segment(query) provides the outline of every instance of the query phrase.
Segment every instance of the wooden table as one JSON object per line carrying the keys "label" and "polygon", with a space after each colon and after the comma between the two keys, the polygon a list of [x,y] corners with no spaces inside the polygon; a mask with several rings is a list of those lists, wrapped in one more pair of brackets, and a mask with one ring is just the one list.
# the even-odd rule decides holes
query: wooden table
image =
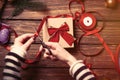
{"label": "wooden table", "polygon": [[[18,16],[17,16],[12,19],[4,21],[11,26],[13,28],[14,28],[19,35],[27,33],[34,33],[34,31],[32,27],[38,27],[43,17],[49,15],[53,16],[61,14],[69,14],[69,7],[68,9],[69,0],[33,0],[31,1],[39,3],[42,2],[44,6],[43,8],[46,9],[42,11],[38,8],[39,9],[29,8],[24,9],[23,13]],[[85,3],[85,7],[86,11],[96,11],[103,15],[105,18],[106,25],[105,26],[103,30],[99,33],[103,38],[113,52],[114,54],[116,50],[116,48],[120,42],[120,5],[116,8],[118,9],[110,9],[105,7],[104,5],[105,1],[103,0],[86,0]],[[66,64],[62,62],[58,61],[45,60],[41,60],[38,64],[35,64],[29,65],[29,68],[25,70],[22,70],[22,79],[25,80],[74,80],[69,74],[69,66]],[[80,48],[78,47],[76,47],[72,49],[67,49],[70,53],[78,59],[86,59],[87,61],[87,63],[91,63],[92,65],[92,69],[96,74],[98,76],[98,80],[106,80],[110,79],[111,80],[120,80],[120,76],[116,70],[112,61],[111,58],[106,50],[103,51],[100,55],[93,57],[89,57],[83,56],[80,52]],[[103,47],[97,37],[93,36],[87,36],[83,38],[81,42],[81,47],[86,53],[90,54],[95,52]],[[2,72],[4,64],[4,58],[8,51],[6,50],[1,46],[0,47],[0,55],[1,53],[0,60],[0,79],[2,76]],[[37,41],[33,43],[29,51],[28,52],[30,53],[29,58],[34,58],[33,56],[38,49],[40,45],[38,39]],[[7,18],[13,10],[14,8],[9,4],[8,4],[6,9],[5,10],[3,18]],[[74,27],[74,34],[77,39],[83,34],[82,30],[76,27]],[[81,8],[79,4],[73,3],[72,6],[72,11],[74,12],[80,10],[80,8]],[[11,38],[9,43],[11,46],[13,42],[15,38],[14,38],[13,34],[11,34]],[[97,21],[102,23],[103,21],[100,16],[97,16]],[[42,31],[40,34],[42,38]],[[76,42],[75,45],[77,45]],[[109,78],[108,79],[104,79],[107,78]]]}

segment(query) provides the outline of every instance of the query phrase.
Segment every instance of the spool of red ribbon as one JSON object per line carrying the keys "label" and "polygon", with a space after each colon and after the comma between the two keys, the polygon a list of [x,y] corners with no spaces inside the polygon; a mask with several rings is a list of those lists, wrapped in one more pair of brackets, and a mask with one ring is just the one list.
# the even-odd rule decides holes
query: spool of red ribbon
{"label": "spool of red ribbon", "polygon": [[84,30],[88,30],[89,31],[94,29],[96,24],[96,18],[90,13],[83,13],[80,18],[79,22],[81,26]]}

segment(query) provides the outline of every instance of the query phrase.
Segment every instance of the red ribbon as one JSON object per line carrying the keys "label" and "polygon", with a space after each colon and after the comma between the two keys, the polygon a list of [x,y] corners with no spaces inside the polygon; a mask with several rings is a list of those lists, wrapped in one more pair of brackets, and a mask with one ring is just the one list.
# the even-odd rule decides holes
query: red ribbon
{"label": "red ribbon", "polygon": [[[68,34],[67,31],[69,31],[69,27],[66,23],[63,25],[58,29],[56,28],[51,29],[53,28],[49,29],[51,28],[49,28],[48,32],[52,33],[51,32],[53,33],[55,30],[55,34],[56,32],[58,36],[57,35],[58,38],[55,38],[58,39],[59,42],[59,38],[60,35],[64,38],[67,43],[68,41],[69,46],[70,44],[71,46],[74,41],[74,37],[73,39],[72,35]],[[65,14],[61,14],[63,15],[58,15],[54,17],[50,16],[47,16],[43,18],[39,26],[38,27],[37,31],[34,33],[34,36],[35,38],[39,36],[38,35],[42,29],[44,24],[47,20],[48,18],[52,18],[65,17],[73,17],[71,15]],[[38,53],[40,52],[36,53],[35,60],[31,60],[27,59],[26,58],[25,63],[30,64],[34,63],[39,62],[40,56],[41,58],[42,53]],[[54,40],[54,42],[55,42],[55,41]]]}
{"label": "red ribbon", "polygon": [[69,10],[72,15],[73,15],[72,11],[71,10],[71,4],[74,2],[76,2],[81,5],[81,10],[83,14],[85,12],[85,8],[84,5],[83,0],[71,0],[69,3]]}
{"label": "red ribbon", "polygon": [[[106,50],[110,56],[112,60],[115,65],[116,68],[119,73],[120,73],[120,68],[119,63],[118,59],[119,61],[119,55],[120,47],[120,43],[116,50],[116,53],[113,53],[107,44],[104,40],[100,35],[98,32],[100,32],[103,28],[102,27],[98,29],[95,29],[91,31],[89,31],[83,27],[81,25],[81,27],[85,29],[82,29],[85,33],[83,36],[95,35],[99,40],[102,44],[103,46]],[[104,28],[105,24],[103,21],[103,26]],[[103,18],[103,20],[104,20],[104,19]],[[81,39],[81,38],[80,37],[80,39]]]}
{"label": "red ribbon", "polygon": [[[84,30],[85,33],[84,36],[93,35],[95,35],[99,40],[102,44],[103,46],[106,50],[110,56],[112,60],[115,65],[116,68],[119,73],[120,73],[119,59],[120,43],[119,46],[117,48],[115,53],[113,53],[107,44],[104,40],[100,35],[98,32],[100,32],[103,28],[102,27],[98,29],[95,29],[91,31]],[[103,26],[104,28],[105,24],[103,21]],[[99,15],[102,17],[100,14]],[[97,14],[98,14],[98,13],[97,12]],[[104,21],[104,18],[103,19]]]}
{"label": "red ribbon", "polygon": [[60,38],[61,35],[63,39],[71,46],[72,46],[72,44],[74,41],[74,39],[72,35],[66,32],[69,31],[69,27],[67,23],[66,22],[59,28],[48,28],[48,32],[51,37],[50,37],[49,41],[54,42],[59,42]]}
{"label": "red ribbon", "polygon": [[[83,32],[84,32],[86,33],[82,35],[82,37],[80,37],[79,42],[80,44],[80,40],[82,39],[83,36],[95,35],[99,40],[102,44],[110,56],[112,60],[115,65],[115,66],[119,73],[120,73],[120,65],[119,58],[120,52],[119,54],[120,50],[120,43],[116,50],[115,54],[113,53],[107,44],[104,40],[100,35],[98,32],[100,32],[103,28],[105,24],[104,18],[100,13],[92,11],[86,13],[96,13],[100,16],[102,17],[103,21],[103,26],[99,27],[101,28],[95,29],[95,26],[92,30],[88,30],[86,26],[85,28],[84,25],[76,21],[76,25],[78,25]],[[79,15],[83,15],[85,12],[84,6],[85,7],[81,0],[71,0],[69,4],[69,9],[71,13],[72,14],[73,14],[71,10],[71,6],[70,8],[72,2],[79,2],[77,3],[82,4],[82,14],[79,13],[81,12],[76,12],[75,16],[75,20],[77,20],[81,19],[81,16]],[[120,3],[120,0],[118,0],[119,1]],[[91,25],[90,27],[92,28]]]}

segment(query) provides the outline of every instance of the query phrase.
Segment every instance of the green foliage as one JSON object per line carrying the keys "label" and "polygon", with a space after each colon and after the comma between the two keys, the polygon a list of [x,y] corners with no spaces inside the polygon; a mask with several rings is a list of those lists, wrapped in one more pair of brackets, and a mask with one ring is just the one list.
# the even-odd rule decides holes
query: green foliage
{"label": "green foliage", "polygon": [[11,17],[13,17],[21,14],[24,10],[25,9],[31,10],[34,11],[47,11],[48,10],[46,5],[44,3],[40,2],[33,2],[30,0],[13,0],[11,4],[15,9],[14,10],[12,13]]}

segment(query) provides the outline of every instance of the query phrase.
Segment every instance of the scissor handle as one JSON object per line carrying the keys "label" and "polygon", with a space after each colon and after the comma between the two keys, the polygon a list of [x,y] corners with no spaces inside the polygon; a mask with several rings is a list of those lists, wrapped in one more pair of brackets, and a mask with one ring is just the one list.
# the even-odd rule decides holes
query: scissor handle
{"label": "scissor handle", "polygon": [[[48,49],[49,53],[49,55],[52,55],[52,53],[49,46],[47,46],[40,38],[40,42],[42,43],[40,43],[43,47],[44,48]],[[35,32],[34,35],[35,39],[37,37],[39,37],[39,36],[38,32]]]}
{"label": "scissor handle", "polygon": [[52,55],[52,53],[49,46],[47,46],[42,40],[42,43],[41,43],[43,47],[44,48],[48,49],[49,53],[49,55]]}

